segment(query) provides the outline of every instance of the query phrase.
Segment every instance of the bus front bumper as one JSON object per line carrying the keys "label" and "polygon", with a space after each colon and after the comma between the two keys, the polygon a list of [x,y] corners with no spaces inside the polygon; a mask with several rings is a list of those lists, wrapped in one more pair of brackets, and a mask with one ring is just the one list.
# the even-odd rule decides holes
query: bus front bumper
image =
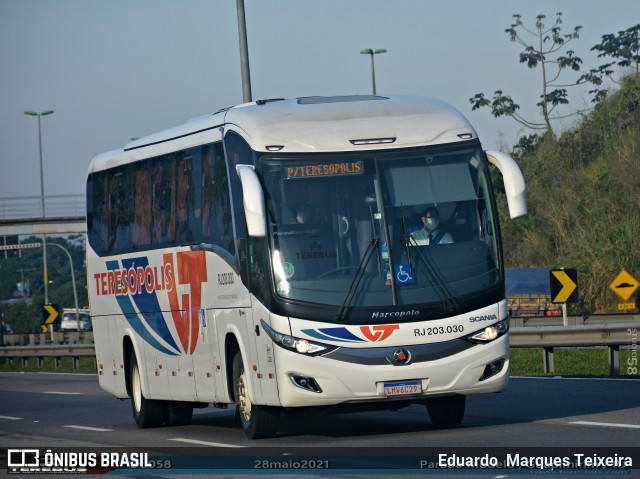
{"label": "bus front bumper", "polygon": [[[500,392],[507,388],[509,377],[509,335],[505,334],[491,343],[474,345],[455,354],[430,361],[410,362],[405,365],[393,365],[386,361],[370,361],[377,364],[365,364],[320,356],[310,357],[276,347],[276,364],[280,405],[286,407],[326,406],[357,402],[382,402],[400,400],[419,402],[429,397],[456,394],[474,394]],[[392,393],[384,388],[391,383],[406,383],[415,388],[416,382],[420,392],[414,393],[409,389],[397,389]],[[411,345],[405,349],[411,350]]]}

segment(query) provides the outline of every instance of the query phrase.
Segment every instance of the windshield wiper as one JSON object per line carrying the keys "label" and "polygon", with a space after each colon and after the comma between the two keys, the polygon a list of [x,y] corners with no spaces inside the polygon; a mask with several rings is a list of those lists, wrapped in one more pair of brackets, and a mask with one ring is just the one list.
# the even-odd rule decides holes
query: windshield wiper
{"label": "windshield wiper", "polygon": [[348,310],[366,269],[373,255],[374,250],[377,250],[379,246],[379,237],[372,238],[367,247],[358,266],[355,274],[351,282],[346,295],[339,309],[336,317],[336,321],[342,321],[347,310]]}

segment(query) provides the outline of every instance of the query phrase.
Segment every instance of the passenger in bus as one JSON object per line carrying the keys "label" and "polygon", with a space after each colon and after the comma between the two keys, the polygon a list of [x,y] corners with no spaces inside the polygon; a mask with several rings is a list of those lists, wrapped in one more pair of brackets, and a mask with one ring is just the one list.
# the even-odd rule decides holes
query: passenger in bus
{"label": "passenger in bus", "polygon": [[448,244],[453,243],[453,239],[451,235],[443,230],[439,229],[440,225],[440,216],[436,207],[427,207],[424,212],[421,218],[425,228],[412,233],[411,234],[416,244],[421,246],[426,245]]}

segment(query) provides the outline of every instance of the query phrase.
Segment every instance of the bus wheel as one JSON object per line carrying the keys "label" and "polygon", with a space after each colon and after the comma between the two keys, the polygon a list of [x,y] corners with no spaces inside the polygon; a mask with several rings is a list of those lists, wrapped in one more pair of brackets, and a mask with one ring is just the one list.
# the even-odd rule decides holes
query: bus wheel
{"label": "bus wheel", "polygon": [[279,414],[277,408],[252,404],[249,397],[247,385],[248,381],[246,370],[244,366],[239,350],[235,355],[233,361],[233,378],[234,392],[238,417],[247,437],[251,439],[270,437],[274,436],[277,430]]}
{"label": "bus wheel", "polygon": [[191,424],[192,417],[193,411],[193,407],[185,406],[178,406],[172,403],[169,405],[168,426],[182,426]]}
{"label": "bus wheel", "polygon": [[142,393],[141,378],[135,354],[133,354],[131,359],[130,368],[130,391],[133,414],[136,423],[139,428],[149,428],[162,426],[167,415],[167,407],[163,402],[146,399]]}
{"label": "bus wheel", "polygon": [[437,426],[450,426],[459,424],[462,420],[465,412],[466,395],[456,395],[454,396],[437,397],[427,399],[426,406],[427,411],[432,423]]}

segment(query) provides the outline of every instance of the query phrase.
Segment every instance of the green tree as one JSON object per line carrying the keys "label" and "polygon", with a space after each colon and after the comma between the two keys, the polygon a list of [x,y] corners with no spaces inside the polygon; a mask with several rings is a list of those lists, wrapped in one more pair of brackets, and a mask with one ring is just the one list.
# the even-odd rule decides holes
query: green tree
{"label": "green tree", "polygon": [[[518,112],[520,106],[508,95],[501,90],[496,90],[491,100],[485,97],[484,93],[478,93],[469,100],[473,110],[489,106],[494,117],[508,116],[530,129],[544,130],[553,136],[551,121],[572,115],[552,116],[557,106],[569,104],[567,88],[589,82],[602,82],[596,71],[589,75],[582,75],[576,82],[565,84],[560,82],[560,75],[568,69],[577,72],[581,70],[582,60],[576,56],[574,51],[565,49],[569,43],[579,38],[581,26],[576,26],[570,34],[561,34],[562,15],[559,11],[553,24],[549,28],[545,24],[546,15],[540,14],[536,17],[535,28],[529,29],[523,23],[520,15],[514,15],[515,22],[505,30],[511,40],[524,48],[519,57],[520,63],[524,63],[531,69],[540,68],[540,80],[541,90],[540,101],[535,105],[539,107],[543,122],[538,122],[527,119]],[[525,40],[524,34],[534,38],[531,42]]]}
{"label": "green tree", "polygon": [[[43,260],[41,247],[21,250],[21,257],[8,259],[0,261],[0,298],[3,302],[2,309],[5,315],[5,320],[16,333],[26,333],[39,331],[39,325],[42,321],[42,308],[44,304]],[[86,277],[84,235],[48,238],[47,257],[49,282],[49,302],[58,305],[62,308],[75,306],[69,259],[65,252],[52,244],[58,244],[67,250],[72,258],[76,283],[79,308],[88,305],[88,299]],[[31,295],[18,301],[17,282],[29,281],[31,288]],[[20,238],[22,243],[41,243],[41,238],[37,237]]]}
{"label": "green tree", "polygon": [[[605,76],[617,83],[611,76],[613,72],[612,67],[616,66],[624,68],[632,68],[637,76],[640,72],[640,23],[625,30],[619,31],[617,35],[611,34],[602,35],[602,42],[594,46],[591,50],[599,52],[598,58],[608,57],[613,61],[604,64],[584,75],[584,78],[589,80],[590,76],[601,78]],[[594,89],[590,93],[594,94],[594,99],[597,101],[604,97],[609,91],[605,89]],[[599,83],[593,82],[594,84],[599,85]]]}

